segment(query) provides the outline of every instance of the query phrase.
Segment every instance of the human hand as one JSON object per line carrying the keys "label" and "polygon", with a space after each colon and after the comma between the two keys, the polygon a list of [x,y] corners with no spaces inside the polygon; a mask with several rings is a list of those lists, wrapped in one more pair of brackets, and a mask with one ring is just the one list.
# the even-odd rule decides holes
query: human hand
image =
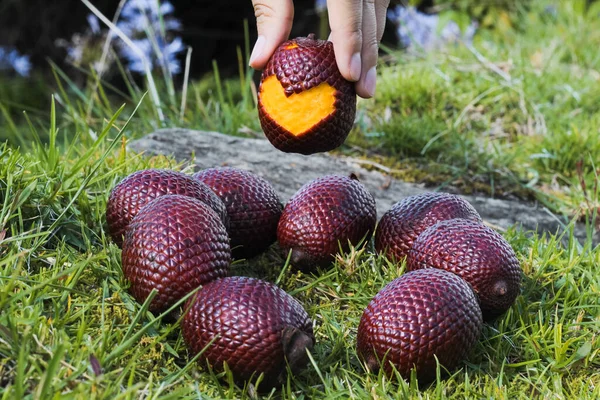
{"label": "human hand", "polygon": [[[383,35],[386,19],[386,11],[390,0],[327,0],[330,27],[331,31],[329,39],[333,44],[338,67],[341,73],[347,80],[356,82],[356,92],[360,97],[369,98],[374,95],[376,86],[376,68],[379,43]],[[257,69],[264,68],[269,59],[279,45],[287,39],[291,30],[294,13],[294,8],[292,0],[252,0],[257,21],[258,38],[253,49],[250,59],[250,67]]]}

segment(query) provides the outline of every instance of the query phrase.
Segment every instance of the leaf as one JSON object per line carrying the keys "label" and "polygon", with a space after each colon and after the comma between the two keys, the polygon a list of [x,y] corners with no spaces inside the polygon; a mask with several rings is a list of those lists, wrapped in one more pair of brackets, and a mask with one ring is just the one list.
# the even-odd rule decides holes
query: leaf
{"label": "leaf", "polygon": [[507,12],[503,11],[502,10],[499,14],[499,18],[497,23],[498,29],[499,27],[500,32],[506,32],[512,29],[512,21],[510,16]]}
{"label": "leaf", "polygon": [[591,341],[588,341],[583,344],[575,353],[573,361],[578,361],[586,357],[590,354],[592,348],[592,344]]}
{"label": "leaf", "polygon": [[60,360],[62,360],[66,347],[62,342],[54,349],[54,354],[50,360],[42,377],[42,383],[38,387],[36,394],[36,398],[43,399],[49,398],[52,392],[53,388],[53,379],[58,377]]}
{"label": "leaf", "polygon": [[487,28],[494,26],[497,21],[499,17],[497,11],[498,10],[493,9],[486,13],[480,23],[481,26]]}
{"label": "leaf", "polygon": [[468,28],[471,23],[471,19],[468,13],[460,11],[453,10],[449,10],[438,13],[438,18],[437,31],[438,35],[451,21],[457,24],[461,33],[464,34]]}
{"label": "leaf", "polygon": [[600,20],[600,2],[598,1],[597,1],[590,4],[588,9],[587,12],[587,17],[591,20]]}
{"label": "leaf", "polygon": [[446,25],[449,23],[455,19],[453,15],[457,14],[456,12],[452,10],[447,10],[449,11],[440,12],[438,15],[439,19],[438,20],[437,28],[436,30],[439,35]]}
{"label": "leaf", "polygon": [[33,180],[33,182],[32,182],[20,192],[18,194],[15,199],[15,203],[13,205],[13,209],[16,210],[18,209],[27,201],[29,197],[34,191],[37,185],[37,180]]}
{"label": "leaf", "polygon": [[586,0],[571,0],[571,6],[573,11],[575,15],[579,16],[583,16],[585,15],[586,7]]}
{"label": "leaf", "polygon": [[462,34],[464,34],[467,30],[471,22],[471,18],[470,17],[467,13],[462,12],[458,13],[459,12],[455,13],[455,18],[454,20],[457,24]]}
{"label": "leaf", "polygon": [[178,358],[179,356],[179,355],[168,342],[164,342],[164,347],[167,351],[169,353],[173,355],[173,356]]}

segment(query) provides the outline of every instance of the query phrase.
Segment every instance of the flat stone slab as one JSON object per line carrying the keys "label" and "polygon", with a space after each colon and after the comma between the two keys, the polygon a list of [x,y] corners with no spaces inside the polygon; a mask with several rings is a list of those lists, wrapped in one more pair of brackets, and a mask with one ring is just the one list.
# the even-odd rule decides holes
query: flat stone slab
{"label": "flat stone slab", "polygon": [[[129,143],[129,149],[151,155],[162,155],[173,156],[176,160],[193,162],[198,170],[219,166],[229,166],[249,170],[271,182],[285,203],[301,186],[313,179],[328,174],[356,174],[360,180],[370,191],[376,200],[379,219],[395,203],[406,197],[432,190],[419,184],[407,183],[392,178],[379,171],[367,170],[361,164],[361,160],[322,153],[308,156],[280,152],[265,139],[235,137],[215,132],[180,129],[162,129]],[[568,222],[567,218],[556,216],[540,204],[478,196],[463,195],[478,211],[486,223],[498,229],[504,229],[514,226],[527,231],[548,232],[553,233],[562,232]],[[575,226],[575,235],[580,239],[586,238],[585,227],[582,223]],[[594,238],[598,241],[598,232]]]}

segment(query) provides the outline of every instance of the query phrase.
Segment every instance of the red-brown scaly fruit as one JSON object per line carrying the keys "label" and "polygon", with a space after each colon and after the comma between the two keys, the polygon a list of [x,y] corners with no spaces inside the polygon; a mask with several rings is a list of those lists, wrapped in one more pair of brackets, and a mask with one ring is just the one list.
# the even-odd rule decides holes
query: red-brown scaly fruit
{"label": "red-brown scaly fruit", "polygon": [[464,361],[476,343],[482,329],[482,314],[476,298],[471,288],[464,280],[453,274],[443,270],[433,269],[425,269],[404,274],[387,285],[375,296],[363,313],[358,327],[357,346],[358,355],[367,365],[371,371],[378,371],[381,365],[387,375],[392,376],[392,364],[404,379],[410,379],[411,370],[415,368],[419,383],[427,383],[436,377],[436,356],[441,366],[451,371]]}
{"label": "red-brown scaly fruit", "polygon": [[414,243],[407,257],[407,270],[414,270],[425,268],[435,268],[442,269],[455,273],[469,283],[478,296],[483,314],[484,320],[491,320],[499,316],[509,309],[514,302],[520,291],[521,269],[519,262],[512,248],[501,235],[490,228],[478,222],[462,219],[455,219],[439,222],[425,230]]}
{"label": "red-brown scaly fruit", "polygon": [[228,274],[231,256],[228,236],[225,227],[217,214],[204,203],[194,198],[180,195],[163,195],[153,200],[141,209],[128,226],[123,244],[122,259],[123,272],[130,285],[130,291],[139,303],[143,303],[153,289],[157,289],[158,293],[151,302],[149,309],[154,312],[163,312],[184,296],[199,286]]}
{"label": "red-brown scaly fruit", "polygon": [[400,261],[405,258],[417,237],[428,227],[440,221],[449,219],[462,218],[480,222],[482,221],[480,216],[470,203],[459,196],[447,193],[429,192],[408,197],[393,205],[391,209],[386,212],[379,221],[375,235],[375,248],[378,253],[383,254],[390,259]]}
{"label": "red-brown scaly fruit", "polygon": [[195,198],[205,203],[217,213],[226,227],[230,225],[225,206],[215,193],[207,186],[187,175],[180,172],[160,169],[148,169],[135,172],[126,177],[112,189],[107,204],[106,216],[109,233],[113,241],[121,248],[123,242],[122,238],[129,223],[142,207],[157,197],[167,194],[174,194],[183,195]]}
{"label": "red-brown scaly fruit", "polygon": [[227,167],[211,168],[200,171],[192,176],[210,187],[220,198],[225,205],[230,221],[229,233],[234,258],[251,258],[267,250],[276,240],[277,225],[283,208],[280,199],[272,185],[264,179],[249,171]]}
{"label": "red-brown scaly fruit", "polygon": [[347,81],[341,74],[337,66],[332,42],[314,39],[314,35],[287,40],[277,48],[263,71],[258,94],[258,104],[259,118],[263,131],[270,142],[281,151],[304,154],[305,155],[332,150],[340,146],[345,140],[353,125],[356,111],[356,98],[354,83]]}
{"label": "red-brown scaly fruit", "polygon": [[285,376],[287,363],[294,374],[305,366],[308,361],[306,350],[311,350],[314,343],[312,322],[300,303],[284,291],[273,284],[258,279],[245,277],[228,277],[211,282],[194,294],[186,306],[190,310],[185,314],[182,324],[183,338],[193,356],[210,344],[201,357],[202,362],[207,361],[218,373],[224,370],[223,364],[226,363],[237,381],[245,381],[264,373],[264,385],[269,386],[280,384]]}
{"label": "red-brown scaly fruit", "polygon": [[319,266],[326,266],[332,262],[339,251],[348,251],[350,244],[356,245],[363,239],[367,242],[374,230],[376,222],[376,207],[374,198],[355,176],[328,175],[316,179],[302,186],[286,204],[278,225],[278,242],[285,255],[292,249],[291,264],[295,267],[305,271],[313,271]]}

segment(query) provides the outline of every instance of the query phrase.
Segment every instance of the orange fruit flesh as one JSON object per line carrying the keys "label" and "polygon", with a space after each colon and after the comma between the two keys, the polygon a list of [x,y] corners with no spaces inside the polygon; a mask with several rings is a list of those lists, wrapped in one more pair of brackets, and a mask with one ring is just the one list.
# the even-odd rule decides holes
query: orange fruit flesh
{"label": "orange fruit flesh", "polygon": [[271,75],[262,82],[261,93],[261,102],[266,114],[270,116],[275,122],[295,136],[300,136],[309,130],[315,125],[335,111],[335,88],[324,82],[315,87],[300,93],[295,93],[287,97],[284,92],[283,88],[275,75]]}

